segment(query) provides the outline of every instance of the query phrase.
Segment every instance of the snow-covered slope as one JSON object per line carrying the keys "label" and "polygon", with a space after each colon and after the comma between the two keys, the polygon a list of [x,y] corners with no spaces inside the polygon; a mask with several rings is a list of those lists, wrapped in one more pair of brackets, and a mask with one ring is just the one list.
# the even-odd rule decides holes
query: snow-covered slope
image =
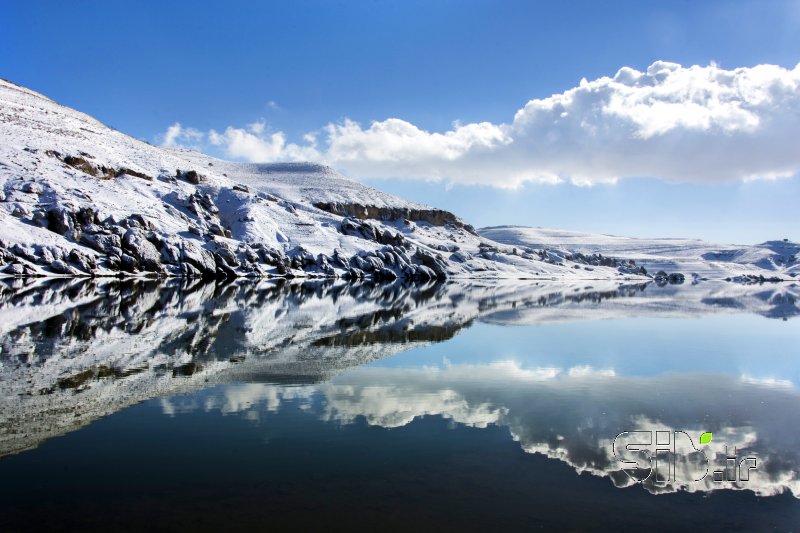
{"label": "snow-covered slope", "polygon": [[719,279],[751,276],[778,277],[784,279],[795,278],[800,272],[800,244],[791,241],[777,240],[755,245],[719,245],[695,239],[646,239],[584,233],[563,230],[515,226],[485,227],[478,231],[484,237],[508,245],[538,249],[549,249],[568,254],[601,254],[622,259],[634,260],[637,265],[643,266],[651,273],[661,270],[682,273],[686,276],[695,275],[700,278]]}
{"label": "snow-covered slope", "polygon": [[196,152],[155,147],[109,128],[90,117],[12,83],[0,80],[0,275],[23,276],[152,275],[181,276],[298,276],[406,278],[418,281],[450,277],[535,277],[567,279],[617,279],[638,276],[638,270],[627,263],[597,267],[544,254],[527,254],[476,235],[473,228],[450,213],[397,198],[345,178],[328,167],[311,164],[248,165],[222,161]]}

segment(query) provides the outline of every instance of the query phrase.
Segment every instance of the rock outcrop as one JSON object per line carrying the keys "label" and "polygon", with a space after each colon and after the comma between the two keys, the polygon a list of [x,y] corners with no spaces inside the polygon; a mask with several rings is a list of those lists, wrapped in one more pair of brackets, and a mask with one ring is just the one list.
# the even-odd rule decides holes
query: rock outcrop
{"label": "rock outcrop", "polygon": [[382,207],[350,202],[316,202],[314,206],[324,211],[341,216],[358,218],[364,220],[368,219],[389,221],[400,220],[407,220],[415,222],[424,222],[436,226],[452,226],[456,228],[462,228],[477,236],[475,229],[470,225],[465,223],[455,215],[447,211],[439,209],[420,209],[405,207]]}

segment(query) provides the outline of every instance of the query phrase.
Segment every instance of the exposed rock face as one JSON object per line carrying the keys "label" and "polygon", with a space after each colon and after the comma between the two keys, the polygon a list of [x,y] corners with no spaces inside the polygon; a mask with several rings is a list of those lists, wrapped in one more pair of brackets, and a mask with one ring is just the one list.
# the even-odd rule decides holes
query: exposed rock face
{"label": "exposed rock face", "polygon": [[195,170],[190,170],[186,171],[176,170],[176,177],[183,179],[192,184],[197,185],[204,181],[204,177]]}
{"label": "exposed rock face", "polygon": [[314,206],[327,212],[341,216],[352,217],[364,220],[369,219],[389,221],[394,220],[409,220],[415,222],[425,222],[437,226],[451,225],[457,228],[463,228],[475,235],[477,234],[471,225],[466,224],[453,214],[447,211],[439,209],[419,209],[400,207],[380,207],[355,203],[316,202]]}
{"label": "exposed rock face", "polygon": [[100,252],[117,257],[122,256],[122,242],[119,236],[114,234],[96,232],[98,233],[85,233],[81,235],[81,242]]}
{"label": "exposed rock face", "polygon": [[389,244],[395,246],[405,246],[407,243],[403,235],[397,232],[392,233],[388,229],[382,230],[369,222],[365,222],[352,218],[344,218],[340,225],[340,230],[343,234],[348,235],[356,236],[382,244]]}
{"label": "exposed rock face", "polygon": [[125,234],[122,239],[122,244],[123,248],[136,262],[143,270],[150,272],[157,272],[161,271],[161,255],[154,244],[149,241],[143,231],[135,228],[130,228]]}
{"label": "exposed rock face", "polygon": [[[64,163],[91,176],[101,179],[111,179],[116,177],[116,171],[103,165],[97,166],[91,163],[84,157],[68,155],[64,157]],[[88,154],[83,154],[89,157]]]}
{"label": "exposed rock face", "polygon": [[181,241],[180,252],[181,272],[184,277],[212,277],[216,275],[216,262],[211,252],[199,246],[191,240]]}
{"label": "exposed rock face", "polygon": [[141,172],[127,168],[121,168],[116,171],[116,177],[127,175],[137,177],[144,179],[148,181],[153,181],[153,177]]}
{"label": "exposed rock face", "polygon": [[[63,157],[63,162],[69,166],[99,179],[111,179],[126,175],[140,178],[149,181],[153,181],[153,178],[143,172],[129,168],[121,167],[117,169],[101,164],[91,163],[92,156],[82,151],[80,156],[67,155]],[[60,153],[50,150],[47,154],[60,159]],[[195,179],[197,177],[197,173],[193,171]]]}

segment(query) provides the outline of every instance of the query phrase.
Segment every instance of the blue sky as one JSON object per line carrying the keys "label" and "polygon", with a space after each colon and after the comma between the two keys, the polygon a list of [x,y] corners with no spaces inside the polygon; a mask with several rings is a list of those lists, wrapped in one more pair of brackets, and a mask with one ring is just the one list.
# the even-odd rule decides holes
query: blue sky
{"label": "blue sky", "polygon": [[[0,7],[0,75],[85,112],[122,131],[151,142],[163,142],[169,127],[179,122],[185,145],[189,128],[203,137],[201,149],[232,159],[298,158],[309,153],[374,186],[451,210],[479,226],[512,223],[641,236],[694,236],[730,242],[753,242],[782,237],[800,238],[794,210],[800,190],[797,176],[743,182],[734,163],[721,174],[692,168],[692,158],[677,150],[673,157],[689,162],[673,169],[656,156],[649,165],[620,168],[619,164],[601,164],[592,187],[573,184],[594,180],[593,167],[576,167],[564,157],[541,166],[526,159],[518,164],[537,178],[517,180],[518,171],[503,178],[504,158],[521,158],[521,149],[506,155],[494,146],[522,146],[519,138],[503,140],[504,130],[528,101],[562,93],[627,66],[644,73],[655,61],[733,69],[772,63],[790,71],[800,62],[800,3],[775,1],[729,2],[480,2],[474,1],[320,2],[27,2],[7,0]],[[324,145],[326,124],[343,125],[347,119],[360,126],[336,133],[351,144],[355,138],[374,148],[374,136],[364,136],[371,123],[395,118],[427,134],[453,132],[461,165],[453,165],[440,153],[420,155],[414,146],[406,166],[378,160],[369,165],[355,165],[330,151],[307,152],[309,131]],[[474,133],[498,155],[483,167],[483,154],[462,156]],[[792,174],[794,159],[773,167],[761,160],[749,173]],[[237,150],[227,128],[257,137],[262,143]],[[763,142],[770,147],[791,128],[791,123]],[[782,158],[763,149],[754,150],[752,158]],[[454,148],[423,135],[433,150]],[[623,171],[631,174],[611,185],[602,181]],[[458,131],[459,125],[491,125],[479,131]],[[714,161],[742,152],[732,144]],[[276,151],[271,151],[274,133],[286,142]],[[724,144],[711,135],[706,152]],[[398,124],[386,123],[393,143]],[[472,168],[485,169],[486,177],[469,174]],[[665,150],[651,141],[648,150]],[[303,149],[286,150],[292,142]]]}

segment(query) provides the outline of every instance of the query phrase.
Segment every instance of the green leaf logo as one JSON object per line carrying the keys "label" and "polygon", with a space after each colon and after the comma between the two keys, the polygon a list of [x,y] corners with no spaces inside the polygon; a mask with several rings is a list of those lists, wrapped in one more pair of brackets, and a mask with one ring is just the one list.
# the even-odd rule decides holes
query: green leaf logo
{"label": "green leaf logo", "polygon": [[710,432],[705,432],[700,435],[700,444],[702,445],[710,443],[712,440],[712,433]]}

